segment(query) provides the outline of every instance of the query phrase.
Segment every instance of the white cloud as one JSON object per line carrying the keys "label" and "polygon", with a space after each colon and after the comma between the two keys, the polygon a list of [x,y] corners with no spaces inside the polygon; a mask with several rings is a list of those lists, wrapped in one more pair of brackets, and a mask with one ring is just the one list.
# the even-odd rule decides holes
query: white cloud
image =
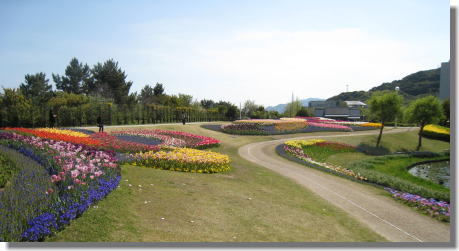
{"label": "white cloud", "polygon": [[326,98],[344,91],[348,83],[350,90],[365,90],[385,82],[397,79],[414,72],[440,66],[440,62],[448,59],[442,57],[441,52],[435,53],[438,48],[426,41],[420,41],[415,44],[375,36],[354,28],[323,31],[251,31],[208,37],[196,37],[184,39],[180,34],[171,34],[157,38],[153,47],[136,51],[137,60],[144,63],[142,67],[136,66],[136,72],[146,74],[154,79],[166,82],[172,92],[190,93],[197,98],[208,98],[229,100],[237,103],[247,99],[252,99],[261,104],[270,105],[289,101],[292,92],[300,98],[313,97]]}

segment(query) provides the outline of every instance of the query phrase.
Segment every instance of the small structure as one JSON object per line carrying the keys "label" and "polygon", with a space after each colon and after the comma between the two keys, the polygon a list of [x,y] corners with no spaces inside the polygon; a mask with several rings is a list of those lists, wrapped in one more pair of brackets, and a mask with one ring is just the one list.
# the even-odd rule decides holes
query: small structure
{"label": "small structure", "polygon": [[337,102],[333,101],[313,101],[316,102],[323,102],[321,103],[316,103],[314,107],[314,116],[334,119],[347,120],[359,120],[363,119],[360,109],[368,106],[360,101],[345,101],[346,107],[341,107],[337,106]]}
{"label": "small structure", "polygon": [[343,101],[346,103],[347,107],[354,108],[366,108],[367,106],[368,105],[360,101]]}
{"label": "small structure", "polygon": [[308,105],[309,107],[316,108],[316,107],[319,108],[331,107],[335,107],[337,106],[337,102],[335,101],[310,101]]}

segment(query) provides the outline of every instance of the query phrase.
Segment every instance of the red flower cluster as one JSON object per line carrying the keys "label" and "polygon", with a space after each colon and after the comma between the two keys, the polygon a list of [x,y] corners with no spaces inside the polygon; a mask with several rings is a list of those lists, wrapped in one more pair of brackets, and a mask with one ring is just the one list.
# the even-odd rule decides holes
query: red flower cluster
{"label": "red flower cluster", "polygon": [[36,129],[18,128],[7,128],[9,127],[3,129],[13,131],[20,133],[30,134],[41,138],[52,139],[52,140],[68,142],[76,144],[81,144],[91,146],[100,146],[101,142],[95,139],[94,139],[87,137],[79,137],[68,135],[43,131],[35,130]]}
{"label": "red flower cluster", "polygon": [[186,143],[186,147],[195,148],[207,147],[219,145],[220,141],[214,138],[205,136],[197,135],[185,132],[177,131],[158,130],[160,129],[156,130],[154,130],[158,133],[163,135],[167,135],[184,140]]}
{"label": "red flower cluster", "polygon": [[354,150],[357,148],[354,146],[342,143],[334,142],[330,142],[324,141],[326,142],[318,142],[314,144],[314,145],[318,146],[332,148],[330,149],[337,150]]}
{"label": "red flower cluster", "polygon": [[99,146],[104,149],[117,151],[128,152],[151,151],[155,151],[160,150],[161,146],[152,145],[148,145],[139,143],[131,142],[119,139],[116,137],[111,135],[104,132],[98,132],[100,133],[95,133],[90,136],[91,139],[97,140],[100,144]]}

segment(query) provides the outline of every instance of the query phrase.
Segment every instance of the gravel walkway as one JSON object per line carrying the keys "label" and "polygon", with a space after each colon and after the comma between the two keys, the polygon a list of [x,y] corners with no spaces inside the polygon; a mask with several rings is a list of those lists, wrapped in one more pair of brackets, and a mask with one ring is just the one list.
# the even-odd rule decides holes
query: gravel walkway
{"label": "gravel walkway", "polygon": [[[450,225],[438,221],[420,213],[386,196],[382,190],[372,186],[355,182],[301,165],[278,156],[275,150],[276,146],[293,138],[248,144],[241,147],[238,152],[243,158],[279,173],[293,180],[334,205],[342,209],[374,231],[392,242],[450,242]],[[341,137],[378,134],[379,130],[370,132],[350,132],[337,135],[319,136],[318,135],[301,137],[294,139]],[[384,134],[413,130],[413,128],[400,128],[385,130]]]}

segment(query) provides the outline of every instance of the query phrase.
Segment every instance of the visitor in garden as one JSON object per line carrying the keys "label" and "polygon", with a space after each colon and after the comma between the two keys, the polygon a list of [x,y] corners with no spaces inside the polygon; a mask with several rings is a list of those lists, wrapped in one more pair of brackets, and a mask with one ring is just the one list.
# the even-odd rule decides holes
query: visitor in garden
{"label": "visitor in garden", "polygon": [[184,126],[186,123],[186,115],[183,111],[182,114],[182,122]]}
{"label": "visitor in garden", "polygon": [[97,119],[97,123],[99,128],[99,132],[103,132],[104,128],[103,122],[101,116],[99,115]]}
{"label": "visitor in garden", "polygon": [[54,127],[56,115],[54,114],[53,114],[52,110],[50,110],[49,115],[49,121],[51,129],[53,127]]}

